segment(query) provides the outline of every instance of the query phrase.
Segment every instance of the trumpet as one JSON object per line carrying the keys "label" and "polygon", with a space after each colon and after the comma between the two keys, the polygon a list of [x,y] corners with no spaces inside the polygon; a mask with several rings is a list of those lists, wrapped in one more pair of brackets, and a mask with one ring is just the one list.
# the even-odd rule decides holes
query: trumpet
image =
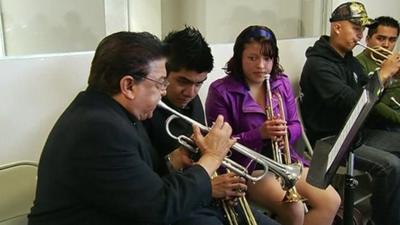
{"label": "trumpet", "polygon": [[[283,135],[283,141],[284,145],[282,150],[279,145],[279,141],[275,140],[271,140],[273,156],[274,160],[278,162],[278,163],[291,164],[291,158],[289,142],[288,135]],[[270,74],[266,74],[265,77],[266,93],[267,103],[265,109],[267,116],[267,120],[271,120],[275,118],[272,101],[272,93],[270,85]],[[289,189],[287,189],[284,199],[285,202],[296,202],[305,200],[297,191],[295,185]],[[284,104],[280,93],[275,93],[275,95],[278,99],[279,115],[281,119],[285,120],[285,113]]]}
{"label": "trumpet", "polygon": [[[263,178],[269,171],[280,177],[281,185],[284,190],[288,190],[294,186],[300,177],[303,169],[302,165],[297,163],[287,165],[279,163],[239,143],[235,143],[230,149],[240,153],[256,162],[261,165],[264,169],[264,173],[258,176],[252,176],[246,168],[232,160],[228,156],[223,159],[222,165],[237,174],[244,177],[252,182],[256,182]],[[190,124],[198,126],[203,132],[208,132],[210,128],[182,114],[168,106],[164,102],[160,101],[157,105],[173,114],[168,118],[166,122],[166,126],[169,126],[169,123],[174,119],[178,118],[182,119]],[[195,146],[193,139],[190,138],[183,135],[176,136],[172,135],[171,137],[176,139],[180,143],[185,146],[190,150]],[[167,128],[167,132],[170,134],[169,128]]]}
{"label": "trumpet", "polygon": [[[226,157],[222,163],[224,166],[240,175],[245,177],[253,182],[260,180],[267,173],[269,168],[276,174],[283,177],[281,184],[284,188],[290,188],[296,183],[300,176],[302,170],[302,166],[294,165],[289,166],[285,165],[281,165],[269,159],[246,147],[236,143],[232,148],[237,151],[249,157],[265,167],[263,175],[256,177],[254,177],[249,174],[246,168]],[[167,105],[160,100],[158,106],[172,113],[173,114],[166,119],[166,130],[169,136],[175,139],[193,153],[198,153],[199,151],[192,139],[184,135],[175,136],[170,129],[170,124],[174,119],[178,119],[180,118],[190,123],[198,126],[203,132],[208,132],[209,128],[167,106]],[[243,211],[244,218],[247,225],[257,225],[257,222],[249,205],[245,197],[241,197],[238,199],[239,205]],[[227,201],[221,200],[222,207],[230,225],[244,224],[238,220],[238,215],[233,207],[231,207]]]}
{"label": "trumpet", "polygon": [[[245,221],[247,225],[257,225],[257,222],[246,198],[245,197],[242,197],[238,198],[239,205],[243,211],[244,217],[246,221]],[[222,207],[229,223],[231,225],[236,225],[243,224],[243,222],[239,222],[238,217],[238,215],[234,208],[230,205],[228,204],[230,203],[222,199],[221,204],[222,202]]]}
{"label": "trumpet", "polygon": [[[257,225],[257,222],[251,209],[245,197],[239,197],[238,200],[239,205],[243,212],[243,217],[244,221],[239,220],[238,214],[235,208],[231,206],[229,202],[225,200],[221,200],[221,205],[224,211],[226,217],[228,221],[229,225],[236,225],[243,224],[244,222],[248,225]],[[194,144],[193,140],[184,135],[175,136],[170,129],[170,123],[175,119],[179,119],[179,117],[173,114],[167,118],[165,123],[166,129],[167,134],[172,138],[176,140],[187,149],[193,153],[197,156],[199,152],[198,148]],[[245,171],[245,168],[239,164],[235,165],[241,170],[239,171]],[[219,176],[216,171],[213,176]],[[170,109],[168,106],[168,110]],[[228,168],[228,172],[230,172],[229,170]],[[160,103],[163,104],[165,103]]]}
{"label": "trumpet", "polygon": [[389,50],[380,46],[374,47],[373,48],[365,45],[359,42],[357,42],[357,44],[369,50],[371,59],[373,59],[378,65],[382,65],[383,61],[387,59],[389,56],[393,54],[394,53]]}

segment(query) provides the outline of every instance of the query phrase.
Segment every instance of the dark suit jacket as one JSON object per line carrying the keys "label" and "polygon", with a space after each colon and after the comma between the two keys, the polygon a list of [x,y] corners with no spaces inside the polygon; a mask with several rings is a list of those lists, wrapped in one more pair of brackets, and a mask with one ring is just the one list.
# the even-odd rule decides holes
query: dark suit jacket
{"label": "dark suit jacket", "polygon": [[211,186],[209,176],[201,166],[194,166],[181,173],[174,173],[162,178],[154,172],[152,164],[157,160],[157,153],[153,150],[148,137],[140,121],[133,117],[119,104],[109,96],[88,88],[89,89],[79,94],[58,120],[50,134],[43,150],[39,164],[37,193],[29,218],[29,225],[47,224],[69,224],[73,225],[88,224],[95,225],[108,224],[166,224],[173,223],[197,207],[208,204],[211,199]]}

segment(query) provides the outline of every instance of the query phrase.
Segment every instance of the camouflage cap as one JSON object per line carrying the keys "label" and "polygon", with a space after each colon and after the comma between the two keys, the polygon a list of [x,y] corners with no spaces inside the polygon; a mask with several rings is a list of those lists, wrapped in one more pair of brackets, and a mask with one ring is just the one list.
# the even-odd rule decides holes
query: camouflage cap
{"label": "camouflage cap", "polygon": [[330,22],[341,21],[346,20],[358,25],[363,26],[367,26],[372,24],[376,21],[368,17],[367,13],[363,4],[362,3],[351,1],[353,2],[347,2],[340,5],[334,10],[331,16],[330,21]]}

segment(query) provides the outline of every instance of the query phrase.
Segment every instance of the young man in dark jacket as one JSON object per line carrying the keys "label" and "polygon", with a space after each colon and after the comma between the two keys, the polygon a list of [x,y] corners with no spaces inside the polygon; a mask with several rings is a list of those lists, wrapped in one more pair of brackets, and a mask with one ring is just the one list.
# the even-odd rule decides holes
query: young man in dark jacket
{"label": "young man in dark jacket", "polygon": [[[371,24],[373,20],[369,19],[363,5],[357,2],[348,2],[342,4],[335,9],[331,16],[331,36],[323,36],[311,47],[306,52],[307,59],[302,72],[300,83],[302,94],[301,110],[307,134],[313,143],[320,138],[338,134],[346,121],[347,117],[359,98],[364,87],[367,86],[377,94],[372,101],[377,101],[378,95],[392,76],[397,73],[400,67],[399,55],[395,54],[383,63],[381,69],[369,77],[364,73],[361,65],[352,54],[352,50],[361,38],[364,26]],[[399,136],[393,133],[388,134],[364,129],[363,144],[355,150],[356,160],[355,164],[356,168],[368,171],[373,177],[372,216],[375,224],[400,224],[400,216],[397,206],[400,202],[400,158],[400,151]]]}

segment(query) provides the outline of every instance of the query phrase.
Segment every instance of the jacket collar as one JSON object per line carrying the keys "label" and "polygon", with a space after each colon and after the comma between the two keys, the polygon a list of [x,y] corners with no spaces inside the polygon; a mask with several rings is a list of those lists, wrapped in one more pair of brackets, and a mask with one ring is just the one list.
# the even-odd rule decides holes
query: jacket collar
{"label": "jacket collar", "polygon": [[100,91],[93,87],[89,86],[88,86],[85,92],[86,94],[103,101],[103,102],[109,106],[114,110],[119,113],[119,114],[124,115],[134,124],[135,124],[139,121],[135,116],[130,113],[118,102],[109,95],[101,91]]}
{"label": "jacket collar", "polygon": [[[240,81],[235,78],[231,76],[228,76],[224,78],[226,83],[225,87],[227,91],[235,95],[242,95],[243,97],[242,112],[247,113],[260,113],[265,114],[265,109],[262,108],[251,96],[249,92],[249,88],[245,85],[244,81]],[[275,88],[281,84],[275,84],[281,82],[274,82],[273,86],[271,86],[272,91]]]}

